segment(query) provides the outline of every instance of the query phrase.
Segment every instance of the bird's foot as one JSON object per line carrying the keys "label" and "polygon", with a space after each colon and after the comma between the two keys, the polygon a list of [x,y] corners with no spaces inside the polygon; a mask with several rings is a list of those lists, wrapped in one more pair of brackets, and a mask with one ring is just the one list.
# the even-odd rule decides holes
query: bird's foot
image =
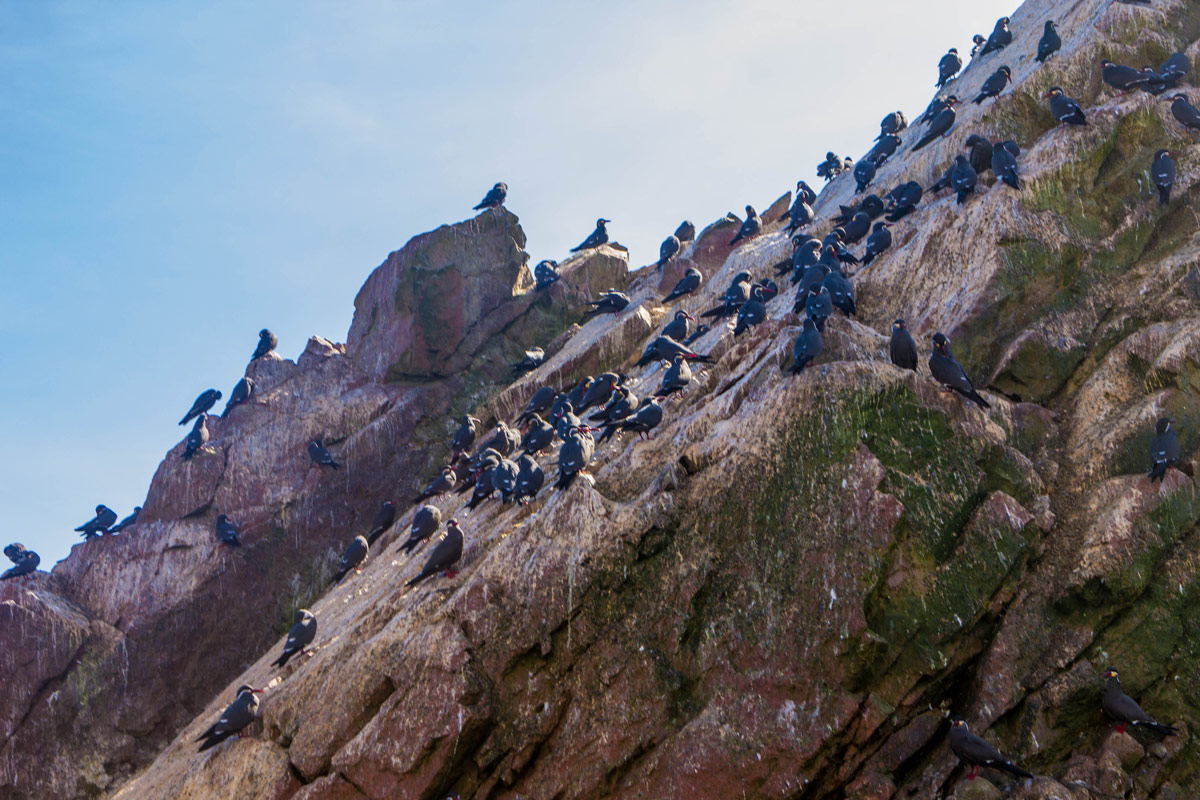
{"label": "bird's foot", "polygon": [[450,569],[445,570],[445,577],[449,579],[454,578],[457,574],[456,570]]}

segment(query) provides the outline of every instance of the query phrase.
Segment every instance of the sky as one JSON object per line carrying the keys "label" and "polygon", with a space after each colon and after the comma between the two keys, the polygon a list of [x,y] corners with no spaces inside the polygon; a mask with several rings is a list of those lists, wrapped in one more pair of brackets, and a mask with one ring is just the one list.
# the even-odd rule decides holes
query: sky
{"label": "sky", "polygon": [[229,396],[265,326],[278,333],[281,355],[295,359],[313,334],[344,342],[357,291],[371,270],[414,235],[465,218],[495,181],[509,184],[508,207],[522,219],[532,260],[563,257],[604,216],[636,266],[655,260],[660,242],[686,217],[701,226],[750,202],[761,209],[804,178],[818,188],[814,168],[828,149],[857,158],[868,150],[883,115],[899,108],[912,119],[932,98],[939,59],[951,45],[968,54],[973,32],[986,34],[1017,0],[843,0],[832,13],[824,0],[612,0],[602,3],[361,0],[164,3],[153,0],[0,0],[0,375],[0,497],[7,529],[2,537],[38,550],[47,569],[80,540],[73,531],[102,502],[123,516],[142,503],[157,465],[187,431],[176,424],[200,392],[213,386]]}

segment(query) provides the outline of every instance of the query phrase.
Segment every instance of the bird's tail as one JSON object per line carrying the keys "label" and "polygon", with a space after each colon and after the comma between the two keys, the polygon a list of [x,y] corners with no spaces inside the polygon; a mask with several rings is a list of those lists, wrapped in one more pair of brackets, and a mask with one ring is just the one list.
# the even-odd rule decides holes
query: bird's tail
{"label": "bird's tail", "polygon": [[1018,190],[1022,187],[1020,187],[1019,177],[1015,175],[1005,174],[1002,178],[1002,182],[1011,187]]}
{"label": "bird's tail", "polygon": [[1023,769],[1008,761],[993,761],[987,765],[1006,772],[1018,778],[1031,778],[1035,777],[1033,774]]}
{"label": "bird's tail", "polygon": [[604,426],[603,432],[597,440],[597,445],[601,444],[610,438],[611,438],[617,427],[617,425],[610,423]]}
{"label": "bird's tail", "polygon": [[180,455],[181,460],[189,461],[195,456],[195,451],[190,450],[186,450]]}
{"label": "bird's tail", "polygon": [[564,489],[568,488],[576,477],[577,473],[572,472],[570,473],[561,473],[555,484],[555,488],[560,489]]}
{"label": "bird's tail", "polygon": [[345,570],[339,570],[332,578],[329,585],[335,585],[339,583],[344,577],[348,572]]}
{"label": "bird's tail", "polygon": [[972,102],[977,105],[982,103],[985,98],[986,100],[987,94],[982,93],[976,97]]}
{"label": "bird's tail", "polygon": [[721,317],[725,316],[726,310],[724,304],[699,314],[702,318],[717,317]]}
{"label": "bird's tail", "polygon": [[777,276],[781,276],[792,270],[793,268],[791,259],[786,259],[773,266],[774,271]]}
{"label": "bird's tail", "polygon": [[408,588],[416,585],[432,575],[432,572],[428,572],[423,571],[403,585]]}
{"label": "bird's tail", "polygon": [[416,547],[420,540],[413,538],[411,537],[403,543],[400,548],[403,552],[408,553],[412,551]]}
{"label": "bird's tail", "polygon": [[271,666],[276,667],[281,667],[286,665],[292,654],[285,650],[281,655],[276,661],[272,662]]}
{"label": "bird's tail", "polygon": [[1133,726],[1150,730],[1163,736],[1177,735],[1178,730],[1172,726],[1154,722],[1132,722]]}
{"label": "bird's tail", "polygon": [[1166,205],[1169,203],[1171,187],[1166,187],[1158,186],[1159,198],[1159,205]]}
{"label": "bird's tail", "polygon": [[794,375],[802,373],[805,368],[811,359],[800,362],[795,362],[788,368],[788,372]]}
{"label": "bird's tail", "polygon": [[866,250],[861,260],[862,266],[868,266],[874,260],[875,256],[870,250]]}
{"label": "bird's tail", "polygon": [[973,389],[969,392],[963,392],[964,396],[976,403],[984,409],[988,409],[992,406],[975,390]]}
{"label": "bird's tail", "polygon": [[740,232],[730,241],[729,246],[731,247],[735,245],[743,239]]}
{"label": "bird's tail", "polygon": [[682,292],[671,291],[668,295],[664,297],[662,302],[668,302],[682,295]]}
{"label": "bird's tail", "polygon": [[340,463],[333,460],[332,459],[329,463],[329,465],[335,470],[341,469],[340,468],[341,464]]}
{"label": "bird's tail", "polygon": [[913,148],[912,148],[914,152],[921,149],[927,145],[936,138],[936,135],[928,135],[928,134],[916,143]]}
{"label": "bird's tail", "polygon": [[1169,462],[1165,461],[1160,462],[1155,462],[1148,476],[1151,483],[1162,481],[1169,467]]}

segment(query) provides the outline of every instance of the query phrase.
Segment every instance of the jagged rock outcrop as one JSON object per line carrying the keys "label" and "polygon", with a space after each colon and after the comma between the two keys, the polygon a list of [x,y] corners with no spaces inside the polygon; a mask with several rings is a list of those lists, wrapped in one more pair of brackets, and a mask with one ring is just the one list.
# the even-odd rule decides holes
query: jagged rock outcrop
{"label": "jagged rock outcrop", "polygon": [[[736,339],[721,325],[694,344],[714,359],[686,394],[671,401],[652,441],[618,440],[599,449],[589,480],[515,508],[489,502],[468,514],[457,497],[435,500],[468,534],[462,572],[405,591],[424,554],[403,555],[395,532],[380,540],[363,572],[324,592],[339,547],[367,525],[381,499],[406,500],[441,461],[456,414],[512,420],[534,390],[621,368],[644,397],[660,384],[662,365],[632,366],[671,310],[711,308],[737,271],[763,276],[790,251],[773,203],[763,235],[730,249],[737,218],[717,220],[665,267],[627,277],[625,252],[609,246],[564,261],[564,279],[541,295],[529,292],[523,232],[503,208],[413,239],[367,279],[345,348],[315,338],[298,363],[267,359],[249,367],[262,392],[214,426],[208,451],[185,463],[169,453],[130,534],[82,545],[54,572],[0,587],[2,658],[23,677],[6,683],[0,787],[17,798],[108,793],[117,797],[422,798],[657,798],[1188,798],[1200,788],[1197,598],[1200,594],[1200,500],[1191,459],[1153,486],[1144,476],[1152,420],[1175,416],[1190,459],[1200,441],[1200,274],[1194,201],[1197,147],[1174,126],[1165,103],[1105,91],[1094,68],[1101,57],[1156,65],[1177,48],[1200,55],[1200,10],[1179,0],[1141,7],[1090,0],[1064,5],[1032,0],[1011,16],[1015,43],[967,69],[945,89],[967,96],[1002,62],[1013,68],[1014,86],[991,104],[963,109],[952,137],[913,154],[908,141],[880,170],[872,188],[936,179],[969,132],[1019,141],[1024,190],[985,184],[964,206],[933,196],[896,227],[894,247],[854,277],[861,318],[829,320],[823,355],[799,377],[784,374],[799,325],[786,287],[764,323]],[[947,332],[967,370],[991,388],[987,413],[888,363],[885,333],[894,316],[906,316],[924,354],[933,331]],[[968,782],[945,742],[952,712],[1040,777],[1023,785],[991,770]],[[1100,710],[1101,671],[1116,665],[1130,693],[1182,735],[1160,740],[1111,731]],[[269,686],[250,737],[198,755],[192,742],[245,682]],[[314,654],[272,669],[292,608],[310,606],[321,621]],[[1086,130],[1055,131],[1039,95],[1051,84],[1070,86],[1093,122]],[[1159,209],[1144,173],[1157,146],[1182,150],[1176,202]],[[624,287],[632,301],[622,314],[581,322],[580,301],[610,286]],[[703,290],[665,309],[657,301],[690,265],[705,274]],[[844,174],[817,198],[818,236],[854,186]],[[1041,68],[1031,61],[1044,19],[1056,19],[1065,47]],[[247,531],[240,551],[218,547],[211,528],[216,513],[231,513]],[[514,383],[507,363],[534,342],[547,347],[547,363]],[[320,435],[346,468],[319,472],[303,446]]]}

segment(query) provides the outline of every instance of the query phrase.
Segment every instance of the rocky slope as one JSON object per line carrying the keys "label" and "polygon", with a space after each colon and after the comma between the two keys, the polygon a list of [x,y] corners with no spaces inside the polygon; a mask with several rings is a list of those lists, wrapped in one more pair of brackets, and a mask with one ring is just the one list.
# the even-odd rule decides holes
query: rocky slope
{"label": "rocky slope", "polygon": [[[1200,440],[1200,281],[1194,145],[1160,102],[1142,94],[1116,97],[1098,80],[1098,59],[1157,64],[1176,49],[1200,57],[1200,10],[1177,0],[1145,8],[1094,0],[1028,2],[1012,15],[1013,45],[970,66],[946,89],[967,97],[1002,62],[1013,68],[1014,86],[993,103],[967,107],[950,137],[912,154],[913,130],[870,188],[937,179],[969,132],[1019,141],[1023,190],[989,185],[960,208],[951,197],[930,197],[894,229],[894,248],[854,278],[861,316],[831,320],[817,366],[794,378],[783,374],[799,324],[786,288],[763,325],[737,338],[720,326],[695,343],[716,360],[668,410],[653,441],[626,438],[598,449],[594,477],[515,509],[489,503],[468,514],[456,497],[438,503],[461,520],[470,544],[459,575],[403,590],[424,559],[398,550],[411,514],[406,510],[361,574],[324,591],[343,543],[365,529],[382,499],[408,500],[441,464],[456,414],[512,420],[534,390],[620,367],[644,396],[660,384],[661,368],[631,366],[673,308],[708,309],[739,270],[763,276],[791,250],[776,222],[789,198],[766,210],[767,233],[731,251],[734,216],[713,223],[665,269],[629,273],[626,252],[609,246],[572,257],[548,293],[532,293],[523,233],[515,216],[499,209],[416,238],[374,271],[360,293],[346,346],[313,339],[297,363],[273,358],[248,367],[262,393],[215,425],[209,451],[186,463],[170,452],[154,478],[140,522],[126,534],[81,545],[52,573],[0,584],[1,686],[0,786],[7,797],[440,798],[453,788],[465,798],[733,797],[798,798],[999,797],[998,785],[1023,798],[1190,798],[1200,789],[1199,686],[1200,500],[1189,463],[1153,487],[1143,477],[1153,419],[1173,415],[1190,455]],[[987,414],[886,361],[886,330],[904,315],[925,354],[933,331],[947,332],[967,369],[992,390]],[[1020,786],[997,772],[969,782],[945,743],[951,713],[1043,778]],[[1112,732],[1099,708],[1102,670],[1113,665],[1146,709],[1184,730],[1163,742]],[[245,682],[269,686],[252,736],[198,756],[192,743]],[[315,655],[271,669],[293,608],[310,607],[320,619]],[[1146,171],[1158,146],[1181,151],[1175,201],[1160,209]],[[1059,84],[1087,108],[1088,128],[1055,131],[1040,95]],[[576,325],[585,299],[609,287],[624,287],[635,300],[624,313]],[[704,290],[666,309],[657,301],[689,265],[705,273]],[[855,189],[847,174],[820,193],[816,235]],[[1064,49],[1038,69],[1031,58],[1045,18],[1057,20]],[[547,346],[548,363],[513,384],[507,364],[533,343]],[[246,530],[242,549],[218,548],[211,526],[225,512]],[[304,450],[319,435],[346,467],[319,472]]]}

